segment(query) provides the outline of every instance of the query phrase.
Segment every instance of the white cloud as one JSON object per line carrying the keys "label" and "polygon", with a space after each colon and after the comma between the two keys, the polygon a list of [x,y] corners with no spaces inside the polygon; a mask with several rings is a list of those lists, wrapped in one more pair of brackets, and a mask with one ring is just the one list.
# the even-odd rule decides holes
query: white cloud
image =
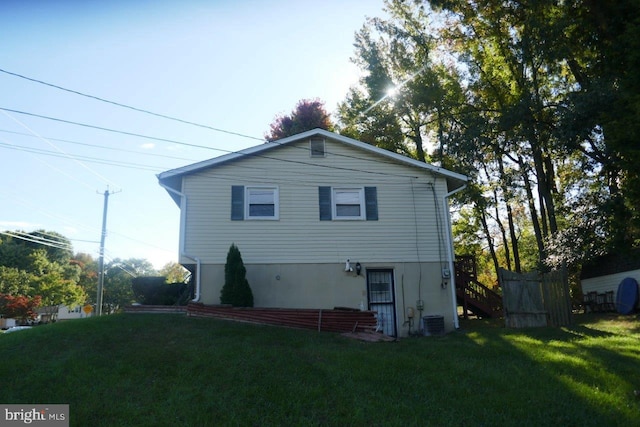
{"label": "white cloud", "polygon": [[155,148],[155,144],[153,143],[146,143],[141,145],[141,148],[146,149],[151,149]]}

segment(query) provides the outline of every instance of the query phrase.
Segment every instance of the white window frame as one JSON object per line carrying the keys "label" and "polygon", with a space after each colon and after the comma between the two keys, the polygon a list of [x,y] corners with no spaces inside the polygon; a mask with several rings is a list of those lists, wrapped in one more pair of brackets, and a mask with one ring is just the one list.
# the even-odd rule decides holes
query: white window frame
{"label": "white window frame", "polygon": [[[333,187],[332,190],[332,218],[335,220],[366,220],[366,215],[365,196],[364,187]],[[356,216],[352,216],[338,215],[337,203],[338,199],[337,194],[341,192],[350,192],[357,193],[360,209],[360,215]]]}
{"label": "white window frame", "polygon": [[[258,185],[254,185],[250,186],[245,186],[245,220],[279,220],[279,190],[278,186]],[[268,190],[272,191],[273,195],[274,207],[274,216],[262,216],[250,215],[250,209],[252,192],[253,190],[262,191]]]}
{"label": "white window frame", "polygon": [[[311,138],[309,141],[309,145],[310,157],[315,158],[321,158],[326,157],[326,140],[323,138],[314,137],[316,138]],[[322,150],[314,150],[314,143],[321,143],[322,147]]]}

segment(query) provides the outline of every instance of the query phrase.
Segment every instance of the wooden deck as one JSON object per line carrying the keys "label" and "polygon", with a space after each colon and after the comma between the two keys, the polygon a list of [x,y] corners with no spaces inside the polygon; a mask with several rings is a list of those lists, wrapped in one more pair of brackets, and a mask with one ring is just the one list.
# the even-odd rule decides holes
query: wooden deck
{"label": "wooden deck", "polygon": [[498,293],[484,285],[477,280],[477,273],[475,259],[469,256],[457,256],[455,266],[456,294],[458,302],[463,308],[463,315],[466,319],[469,313],[485,318],[498,318],[503,316],[503,307],[502,298]]}

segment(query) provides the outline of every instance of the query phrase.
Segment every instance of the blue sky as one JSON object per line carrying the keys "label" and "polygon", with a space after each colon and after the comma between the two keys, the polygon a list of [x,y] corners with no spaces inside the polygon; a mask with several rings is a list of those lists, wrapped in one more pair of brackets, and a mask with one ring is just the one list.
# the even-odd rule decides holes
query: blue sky
{"label": "blue sky", "polygon": [[0,2],[0,69],[127,105],[249,136],[241,137],[171,121],[90,99],[0,72],[0,107],[29,113],[207,147],[201,148],[113,133],[0,110],[0,230],[51,230],[72,238],[74,250],[98,256],[104,191],[110,189],[106,246],[106,258],[146,258],[157,267],[177,259],[179,209],[157,182],[156,173],[259,144],[276,114],[289,113],[301,98],[323,99],[331,112],[357,78],[357,70],[349,59],[353,54],[354,33],[365,23],[365,16],[384,16],[382,0],[269,1],[110,1],[4,0]]}

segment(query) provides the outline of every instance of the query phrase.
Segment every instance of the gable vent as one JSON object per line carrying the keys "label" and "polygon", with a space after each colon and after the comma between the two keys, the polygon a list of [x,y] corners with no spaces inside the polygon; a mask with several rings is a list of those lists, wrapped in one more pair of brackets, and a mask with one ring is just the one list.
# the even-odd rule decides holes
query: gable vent
{"label": "gable vent", "polygon": [[323,138],[311,138],[310,141],[310,157],[325,157],[325,139]]}

